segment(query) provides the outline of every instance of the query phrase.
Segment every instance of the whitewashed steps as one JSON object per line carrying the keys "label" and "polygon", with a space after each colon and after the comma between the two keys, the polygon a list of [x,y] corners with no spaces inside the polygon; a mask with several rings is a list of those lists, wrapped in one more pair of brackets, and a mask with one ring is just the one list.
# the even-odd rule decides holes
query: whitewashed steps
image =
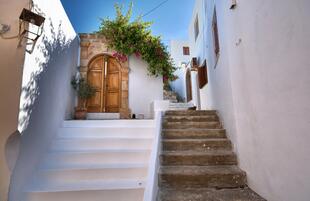
{"label": "whitewashed steps", "polygon": [[115,137],[124,138],[131,138],[135,139],[139,138],[148,139],[153,139],[154,133],[154,128],[150,127],[142,128],[137,129],[137,128],[124,127],[112,128],[109,127],[105,128],[96,127],[92,128],[70,127],[64,127],[60,129],[58,134],[59,138],[111,138]]}
{"label": "whitewashed steps", "polygon": [[151,149],[152,143],[152,139],[147,139],[121,138],[73,138],[69,139],[58,139],[53,142],[52,145],[51,149],[54,150],[62,150],[66,151],[75,150],[94,150],[107,149],[111,150],[128,149],[143,149],[141,150]]}
{"label": "whitewashed steps", "polygon": [[77,183],[69,185],[56,186],[50,185],[41,186],[40,188],[29,188],[27,192],[25,201],[83,201],[103,201],[107,200],[112,201],[142,201],[144,192],[145,181],[137,180],[121,180],[119,181],[89,182]]}
{"label": "whitewashed steps", "polygon": [[67,121],[63,121],[63,127],[68,128],[153,128],[154,126],[154,120],[71,120]]}
{"label": "whitewashed steps", "polygon": [[155,124],[153,120],[138,120],[134,121],[130,120],[90,120],[85,121],[68,121],[64,122],[56,137],[51,143],[48,153],[45,154],[33,178],[33,180],[25,192],[26,201],[49,201],[53,200],[64,201],[77,201],[81,200],[94,201],[138,201],[143,199],[145,185],[148,174],[148,166],[155,130]]}
{"label": "whitewashed steps", "polygon": [[106,180],[110,181],[119,180],[143,180],[147,175],[147,167],[131,167],[121,166],[119,167],[111,167],[113,168],[108,167],[86,168],[62,169],[55,169],[41,170],[36,173],[35,179],[35,183],[41,184],[47,183],[54,186],[69,185],[81,182],[94,181],[92,182]]}
{"label": "whitewashed steps", "polygon": [[136,164],[147,163],[150,155],[150,150],[97,150],[95,151],[75,151],[53,152],[47,154],[45,159],[43,159],[41,166],[47,168],[51,167],[53,168],[78,166],[82,167],[86,165],[100,165],[104,164],[108,165],[119,164]]}

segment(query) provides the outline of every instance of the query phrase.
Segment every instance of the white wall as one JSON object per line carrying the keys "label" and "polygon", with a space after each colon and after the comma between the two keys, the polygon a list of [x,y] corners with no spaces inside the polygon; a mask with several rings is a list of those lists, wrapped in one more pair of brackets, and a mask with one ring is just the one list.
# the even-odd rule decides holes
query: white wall
{"label": "white wall", "polygon": [[20,152],[19,158],[12,176],[9,197],[9,201],[21,201],[23,189],[29,185],[29,181],[41,156],[43,155],[51,140],[56,134],[56,130],[61,124],[63,120],[71,117],[71,112],[73,111],[74,95],[70,84],[71,76],[75,74],[78,60],[78,55],[79,41],[75,32],[61,4],[60,0],[51,0],[47,3],[43,0],[35,0],[34,2],[39,9],[44,13],[46,20],[44,27],[44,35],[41,36],[33,53],[31,54],[26,53],[23,76],[23,85],[20,105],[21,109],[19,119],[19,127],[22,134]]}
{"label": "white wall", "polygon": [[24,6],[27,6],[28,1],[24,0],[0,0],[0,23],[6,24],[10,26],[10,31],[0,36],[0,92],[1,96],[0,103],[0,179],[0,201],[6,201],[8,192],[11,170],[9,166],[13,161],[11,150],[14,152],[16,151],[15,147],[10,146],[11,144],[7,144],[9,138],[17,129],[18,123],[19,101],[21,86],[24,56],[25,52],[23,46],[18,48],[18,43],[19,41],[17,37],[11,38],[13,36],[17,36],[18,32],[19,22],[18,18]]}
{"label": "white wall", "polygon": [[[189,63],[191,59],[191,55],[183,55],[183,47],[189,47],[189,43],[186,41],[180,41],[172,40],[170,45],[171,49],[170,51],[171,55],[171,57],[178,68],[175,72],[174,74],[178,76],[178,79],[172,82],[170,82],[170,85],[173,91],[177,93],[182,99],[186,100],[186,64],[188,64]],[[190,52],[191,54],[191,50],[190,48]]]}
{"label": "white wall", "polygon": [[[251,188],[270,201],[308,201],[310,196],[310,155],[309,149],[310,107],[309,103],[310,97],[310,62],[309,58],[310,46],[310,25],[308,20],[310,16],[310,1],[306,0],[287,1],[279,0],[272,1],[266,0],[256,1],[238,0],[236,10],[230,10],[229,0],[206,0],[207,18],[207,42],[208,46],[207,53],[209,80],[209,85],[207,91],[207,100],[201,100],[209,103],[212,109],[217,109],[220,113],[225,126],[236,148],[241,168],[247,172],[248,182]],[[214,6],[214,2],[216,2],[220,43],[220,56],[215,69],[215,65],[211,27]]]}
{"label": "white wall", "polygon": [[[191,57],[196,57],[198,60],[198,65],[202,65],[207,54],[206,31],[206,17],[204,0],[196,0],[193,12],[191,21],[188,29],[189,37],[189,41],[191,52]],[[194,103],[200,109],[205,109],[209,108],[209,106],[206,100],[207,95],[206,93],[208,85],[204,86],[204,88],[203,89],[199,89],[198,84],[198,78],[197,73],[193,74],[192,75],[192,87]],[[195,36],[194,27],[196,18],[197,16],[199,27],[199,34],[197,38],[195,38]],[[200,101],[202,100],[202,97],[204,101]]]}
{"label": "white wall", "polygon": [[129,57],[129,66],[130,70],[129,75],[129,107],[132,113],[137,115],[143,113],[145,118],[152,118],[151,105],[153,101],[158,100],[163,100],[163,81],[162,76],[157,77],[149,76],[147,70],[148,64],[144,61],[140,59],[133,55]]}
{"label": "white wall", "polygon": [[[188,63],[190,61],[191,57],[190,55],[184,55],[183,52],[183,47],[189,47],[189,43],[186,41],[182,41],[172,40],[170,44],[170,49],[171,57],[176,65],[176,66],[180,67],[182,63]],[[191,54],[191,50],[190,48],[190,52]]]}

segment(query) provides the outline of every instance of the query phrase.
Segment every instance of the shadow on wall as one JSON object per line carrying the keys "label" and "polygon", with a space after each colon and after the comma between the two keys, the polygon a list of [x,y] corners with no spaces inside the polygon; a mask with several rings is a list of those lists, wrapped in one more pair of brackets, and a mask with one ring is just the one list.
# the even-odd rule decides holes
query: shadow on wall
{"label": "shadow on wall", "polygon": [[54,31],[55,29],[52,23],[50,23],[50,28],[52,36],[49,38],[43,34],[42,44],[37,47],[43,54],[44,61],[41,61],[41,57],[35,57],[36,64],[39,68],[34,72],[32,72],[29,81],[26,86],[22,86],[21,98],[23,101],[20,109],[19,122],[19,131],[23,134],[28,125],[30,121],[31,115],[37,104],[40,104],[40,98],[41,93],[46,96],[49,90],[43,90],[44,82],[51,78],[45,77],[58,68],[60,68],[56,66],[59,57],[63,57],[67,54],[71,44],[73,40],[67,40],[62,28],[61,22],[58,26],[58,31],[56,34]]}
{"label": "shadow on wall", "polygon": [[18,201],[24,199],[23,194],[26,188],[31,187],[32,180],[31,180],[40,159],[45,152],[64,119],[71,117],[74,107],[74,99],[75,95],[70,84],[71,77],[75,74],[78,60],[79,38],[75,35],[68,39],[69,31],[67,36],[65,31],[67,27],[63,27],[61,22],[55,28],[50,18],[50,22],[49,26],[45,26],[44,33],[42,36],[42,41],[37,43],[35,50],[31,55],[27,54],[25,61],[23,83],[20,108],[19,121],[19,130],[21,134],[20,153],[13,172],[11,179],[9,197],[9,201]]}

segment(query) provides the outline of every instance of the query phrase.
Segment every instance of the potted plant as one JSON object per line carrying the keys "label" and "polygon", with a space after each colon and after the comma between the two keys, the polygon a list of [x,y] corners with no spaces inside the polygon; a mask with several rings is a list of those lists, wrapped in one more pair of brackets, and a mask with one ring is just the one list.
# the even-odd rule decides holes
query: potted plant
{"label": "potted plant", "polygon": [[86,119],[87,115],[87,100],[89,99],[95,95],[95,88],[90,85],[84,78],[78,79],[77,80],[74,76],[71,81],[71,84],[73,88],[77,91],[77,95],[79,99],[79,103],[78,107],[75,108],[75,113],[74,118],[77,119]]}

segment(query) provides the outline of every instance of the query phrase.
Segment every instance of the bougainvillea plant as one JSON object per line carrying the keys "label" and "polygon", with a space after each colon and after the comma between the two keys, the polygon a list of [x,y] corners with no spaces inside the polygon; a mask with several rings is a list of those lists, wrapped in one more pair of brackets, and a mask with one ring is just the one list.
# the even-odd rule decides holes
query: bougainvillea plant
{"label": "bougainvillea plant", "polygon": [[123,62],[127,60],[129,55],[133,55],[144,60],[148,63],[148,69],[149,75],[156,76],[162,75],[165,82],[171,81],[178,78],[173,74],[176,69],[168,51],[166,46],[161,42],[161,37],[153,36],[150,29],[152,22],[146,22],[142,21],[142,17],[139,17],[133,21],[131,21],[132,11],[132,2],[126,14],[123,14],[122,6],[115,4],[116,14],[116,18],[112,20],[108,18],[102,19],[100,27],[98,33],[104,35],[110,48],[116,51],[113,56],[114,56]]}

